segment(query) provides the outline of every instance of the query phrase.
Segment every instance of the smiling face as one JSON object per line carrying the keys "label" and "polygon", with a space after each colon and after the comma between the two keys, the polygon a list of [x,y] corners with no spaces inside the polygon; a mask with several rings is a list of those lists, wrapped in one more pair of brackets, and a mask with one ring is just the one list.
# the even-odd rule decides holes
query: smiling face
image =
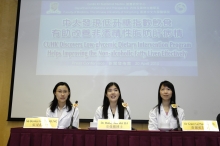
{"label": "smiling face", "polygon": [[68,89],[65,85],[61,85],[59,86],[58,86],[55,93],[54,94],[56,97],[58,101],[58,105],[60,103],[64,104],[62,103],[66,103],[66,101],[70,93]]}
{"label": "smiling face", "polygon": [[115,85],[111,86],[107,89],[106,97],[108,98],[110,103],[117,103],[118,99],[120,95],[120,93],[118,89]]}
{"label": "smiling face", "polygon": [[169,87],[162,85],[160,89],[160,95],[163,101],[167,101],[168,100],[169,102],[172,96],[172,91]]}

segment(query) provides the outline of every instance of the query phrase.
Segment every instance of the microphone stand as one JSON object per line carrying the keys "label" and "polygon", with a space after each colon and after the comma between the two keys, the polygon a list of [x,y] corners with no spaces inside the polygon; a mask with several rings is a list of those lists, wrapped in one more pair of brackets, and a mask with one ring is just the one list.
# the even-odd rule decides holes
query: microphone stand
{"label": "microphone stand", "polygon": [[128,119],[132,120],[131,119],[131,118],[128,110],[126,106],[125,108],[129,116]]}
{"label": "microphone stand", "polygon": [[[127,102],[125,107],[125,105],[123,105],[124,101],[122,98],[122,105],[126,110],[129,116],[128,119],[132,121],[131,118],[130,114],[127,108]],[[135,128],[131,127],[132,129],[130,130],[137,130]]]}
{"label": "microphone stand", "polygon": [[[125,108],[129,116],[128,119],[131,120],[132,123],[132,121],[128,110],[126,106]],[[137,130],[135,128],[131,127],[132,129],[130,130]]]}
{"label": "microphone stand", "polygon": [[176,118],[177,122],[177,128],[174,129],[174,131],[182,131],[182,127],[181,129],[179,121],[178,115]]}
{"label": "microphone stand", "polygon": [[[177,121],[177,128],[173,129],[175,131],[182,131],[182,127],[181,129],[179,119],[178,117],[177,106],[176,104],[173,104],[171,105],[172,109],[173,108],[176,114],[176,117],[175,117]],[[173,105],[174,105],[176,106],[172,106]]]}
{"label": "microphone stand", "polygon": [[76,101],[74,105],[74,110],[72,115],[71,118],[70,126],[69,126],[65,129],[78,129],[78,128],[72,125],[73,120],[74,116],[75,110],[78,104],[78,101]]}

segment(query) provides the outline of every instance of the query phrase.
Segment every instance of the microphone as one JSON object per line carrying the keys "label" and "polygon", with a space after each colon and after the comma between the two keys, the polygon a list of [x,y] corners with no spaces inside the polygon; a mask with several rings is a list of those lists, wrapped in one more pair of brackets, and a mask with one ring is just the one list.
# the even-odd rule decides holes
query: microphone
{"label": "microphone", "polygon": [[[121,99],[122,103],[122,105],[126,110],[129,116],[128,119],[132,120],[131,119],[131,117],[129,112],[127,108],[128,104],[123,101],[125,100]],[[136,130],[136,129],[132,127],[132,130]]]}
{"label": "microphone", "polygon": [[76,102],[73,104],[74,109],[71,119],[70,126],[66,128],[69,129],[78,129],[78,128],[72,125],[73,120],[76,107],[78,106],[78,101],[74,101]]}
{"label": "microphone", "polygon": [[175,101],[171,101],[171,107],[173,108],[176,115],[176,117],[175,117],[177,121],[177,128],[174,129],[174,131],[182,131],[182,128],[180,126],[180,122],[179,121],[177,109],[178,105],[173,102]]}

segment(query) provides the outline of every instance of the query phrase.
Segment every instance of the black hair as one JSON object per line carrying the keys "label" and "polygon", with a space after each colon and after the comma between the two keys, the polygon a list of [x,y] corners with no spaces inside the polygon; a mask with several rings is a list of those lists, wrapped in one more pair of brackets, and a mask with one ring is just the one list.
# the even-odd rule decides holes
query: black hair
{"label": "black hair", "polygon": [[110,104],[108,97],[106,96],[108,89],[112,86],[116,86],[116,87],[118,90],[120,94],[118,99],[117,102],[118,109],[119,115],[119,119],[124,119],[124,107],[122,105],[122,99],[120,89],[117,83],[113,82],[111,82],[106,86],[105,90],[103,102],[103,107],[102,111],[104,119],[108,119],[108,108]]}
{"label": "black hair", "polygon": [[55,94],[58,87],[61,86],[66,86],[68,88],[69,92],[69,93],[68,97],[66,101],[66,105],[68,109],[67,113],[68,112],[72,110],[72,104],[70,100],[71,92],[70,94],[70,89],[69,85],[65,82],[60,82],[56,84],[53,90],[54,98],[52,102],[51,100],[50,107],[50,108],[53,113],[57,107],[58,103],[58,101]]}

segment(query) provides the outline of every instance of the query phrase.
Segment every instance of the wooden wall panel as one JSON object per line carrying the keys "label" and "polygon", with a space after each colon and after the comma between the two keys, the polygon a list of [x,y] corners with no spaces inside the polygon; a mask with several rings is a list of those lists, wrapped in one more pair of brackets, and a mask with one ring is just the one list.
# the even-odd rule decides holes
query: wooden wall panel
{"label": "wooden wall panel", "polygon": [[11,72],[12,72],[12,61],[13,57],[15,29],[16,23],[17,5],[18,1],[16,0],[1,0],[0,5],[0,60],[1,58],[0,65],[0,146],[6,146],[9,136],[11,127],[21,127],[23,124],[23,122],[8,122],[7,120],[8,108],[10,92]]}

